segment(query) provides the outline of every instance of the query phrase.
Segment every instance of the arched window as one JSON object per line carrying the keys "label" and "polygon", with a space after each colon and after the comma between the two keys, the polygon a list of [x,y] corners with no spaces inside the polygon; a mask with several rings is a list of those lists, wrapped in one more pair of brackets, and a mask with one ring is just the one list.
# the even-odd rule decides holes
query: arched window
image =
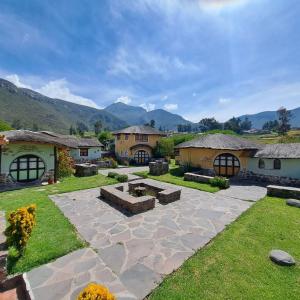
{"label": "arched window", "polygon": [[276,168],[277,170],[281,169],[281,160],[279,159],[274,159],[273,165],[275,170]]}
{"label": "arched window", "polygon": [[258,165],[259,169],[264,169],[265,167],[265,163],[263,159],[259,159]]}
{"label": "arched window", "polygon": [[213,164],[215,172],[218,176],[224,176],[228,177],[237,175],[240,170],[240,163],[237,157],[229,153],[224,153],[216,157]]}

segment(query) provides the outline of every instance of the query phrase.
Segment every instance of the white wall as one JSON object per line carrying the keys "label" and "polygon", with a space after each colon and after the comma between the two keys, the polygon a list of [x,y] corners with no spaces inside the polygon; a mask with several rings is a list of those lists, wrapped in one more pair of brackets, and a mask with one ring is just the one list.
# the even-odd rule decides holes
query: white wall
{"label": "white wall", "polygon": [[88,156],[80,156],[80,149],[71,149],[70,151],[70,155],[71,155],[73,159],[78,160],[95,160],[101,158],[101,147],[92,147],[88,149]]}
{"label": "white wall", "polygon": [[300,179],[300,159],[281,159],[281,169],[279,170],[273,168],[273,165],[274,159],[263,159],[265,163],[265,168],[261,170],[258,166],[259,158],[249,158],[248,163],[248,170],[254,173],[259,174],[275,176],[288,177],[298,179]]}

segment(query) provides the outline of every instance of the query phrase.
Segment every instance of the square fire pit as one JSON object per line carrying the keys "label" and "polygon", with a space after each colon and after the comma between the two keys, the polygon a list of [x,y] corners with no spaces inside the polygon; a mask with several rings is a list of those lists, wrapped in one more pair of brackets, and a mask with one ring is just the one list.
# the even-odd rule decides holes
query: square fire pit
{"label": "square fire pit", "polygon": [[181,189],[173,188],[168,189],[164,189],[158,185],[147,183],[142,180],[138,180],[136,181],[128,183],[128,190],[125,190],[125,185],[111,186],[102,187],[100,190],[100,195],[107,201],[115,204],[133,213],[138,213],[146,211],[155,208],[155,199],[158,199],[159,203],[166,204],[180,199]]}

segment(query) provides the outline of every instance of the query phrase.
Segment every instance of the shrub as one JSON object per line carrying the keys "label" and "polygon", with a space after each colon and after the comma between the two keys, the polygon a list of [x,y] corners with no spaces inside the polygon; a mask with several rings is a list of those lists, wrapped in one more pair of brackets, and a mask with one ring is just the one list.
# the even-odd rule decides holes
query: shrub
{"label": "shrub", "polygon": [[9,247],[14,247],[20,254],[25,247],[31,235],[32,230],[36,222],[35,217],[36,205],[31,205],[29,206],[20,208],[10,213],[8,219],[9,225],[4,234],[7,236],[7,243]]}
{"label": "shrub", "polygon": [[217,176],[215,177],[211,179],[210,178],[210,182],[211,186],[216,187],[218,187],[222,189],[226,189],[229,188],[229,181],[228,179],[224,177],[219,177]]}
{"label": "shrub", "polygon": [[128,176],[124,174],[118,174],[115,178],[120,182],[127,182],[128,180]]}
{"label": "shrub", "polygon": [[115,296],[105,287],[101,285],[94,283],[90,283],[84,288],[82,292],[78,295],[77,300],[116,300]]}
{"label": "shrub", "polygon": [[108,177],[112,178],[116,178],[119,174],[115,172],[109,172],[107,176]]}
{"label": "shrub", "polygon": [[73,165],[73,160],[70,155],[68,151],[65,149],[60,149],[58,152],[58,177],[61,178],[67,177],[71,176],[74,172]]}

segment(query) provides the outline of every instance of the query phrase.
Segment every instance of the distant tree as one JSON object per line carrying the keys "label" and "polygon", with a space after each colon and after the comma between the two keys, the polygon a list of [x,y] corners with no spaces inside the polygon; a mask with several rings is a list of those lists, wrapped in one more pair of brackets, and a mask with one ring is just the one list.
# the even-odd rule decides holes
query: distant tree
{"label": "distant tree", "polygon": [[69,134],[72,135],[76,135],[76,130],[73,126],[72,124],[69,129]]}
{"label": "distant tree", "polygon": [[240,118],[238,118],[232,117],[231,119],[224,123],[224,129],[227,130],[231,130],[237,133],[241,133],[241,122]]}
{"label": "distant tree", "polygon": [[209,130],[222,129],[222,124],[215,120],[217,119],[213,118],[203,118],[199,123],[199,129],[204,132]]}
{"label": "distant tree", "polygon": [[250,130],[252,127],[252,123],[247,116],[244,121],[242,121],[240,125],[242,131],[243,130]]}
{"label": "distant tree", "polygon": [[159,140],[154,150],[154,153],[156,157],[170,157],[174,155],[174,142],[172,139],[164,138],[160,140]]}
{"label": "distant tree", "polygon": [[161,125],[159,128],[159,131],[163,131],[163,129]]}
{"label": "distant tree", "polygon": [[35,123],[33,123],[32,127],[32,131],[36,132],[39,131],[39,128],[37,124]]}
{"label": "distant tree", "polygon": [[84,136],[84,133],[88,131],[88,127],[83,123],[81,122],[77,122],[76,125],[76,130],[80,136]]}
{"label": "distant tree", "polygon": [[285,135],[290,129],[291,128],[290,121],[290,120],[292,116],[291,112],[286,109],[287,108],[282,107],[280,108],[279,108],[277,112],[279,123],[278,129],[278,133],[281,135]]}
{"label": "distant tree", "polygon": [[12,130],[12,127],[7,123],[1,120],[0,121],[0,132],[3,131],[7,131]]}
{"label": "distant tree", "polygon": [[183,132],[182,127],[181,123],[180,125],[179,123],[177,126],[177,131],[179,132]]}
{"label": "distant tree", "polygon": [[270,120],[272,121],[268,121],[263,124],[262,128],[263,130],[274,131],[278,131],[279,124],[278,120],[272,120],[274,121]]}
{"label": "distant tree", "polygon": [[152,119],[150,122],[150,126],[153,128],[155,128],[155,120]]}
{"label": "distant tree", "polygon": [[14,129],[18,130],[22,128],[22,125],[20,120],[19,119],[15,119],[12,123],[12,125],[11,125]]}
{"label": "distant tree", "polygon": [[94,125],[94,131],[96,136],[101,132],[102,128],[102,123],[99,119]]}

